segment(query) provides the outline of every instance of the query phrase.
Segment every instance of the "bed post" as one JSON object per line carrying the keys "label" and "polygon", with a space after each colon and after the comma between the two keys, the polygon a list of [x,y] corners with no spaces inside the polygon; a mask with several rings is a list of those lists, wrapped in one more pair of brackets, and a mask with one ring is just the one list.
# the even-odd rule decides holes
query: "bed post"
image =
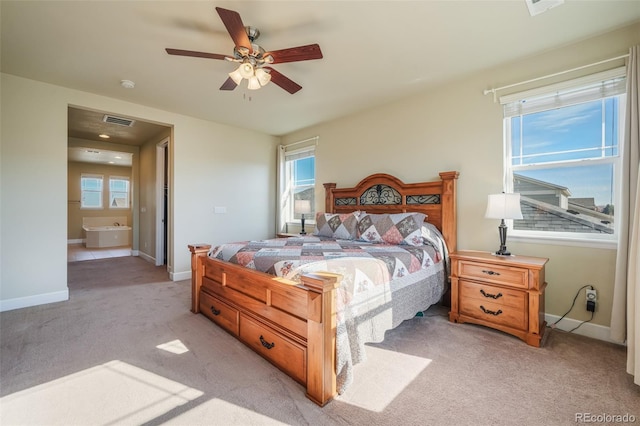
{"label": "bed post", "polygon": [[204,267],[201,259],[206,256],[211,246],[207,244],[196,244],[192,245],[187,245],[191,253],[191,271],[192,295],[191,312],[195,313],[199,313],[199,306],[200,290],[202,283],[202,278],[204,274]]}
{"label": "bed post", "polygon": [[457,247],[457,217],[456,184],[459,173],[455,171],[438,173],[442,180],[442,192],[441,196],[442,216],[442,233],[445,238],[449,252],[452,253],[456,251]]}
{"label": "bed post", "polygon": [[323,185],[325,189],[325,212],[330,213],[334,212],[334,195],[332,190],[336,188],[336,183],[324,183]]}
{"label": "bed post", "polygon": [[314,273],[301,276],[302,283],[308,290],[307,319],[307,397],[322,407],[333,398],[336,393],[336,316],[335,289],[339,286],[340,276],[335,274],[325,273]]}

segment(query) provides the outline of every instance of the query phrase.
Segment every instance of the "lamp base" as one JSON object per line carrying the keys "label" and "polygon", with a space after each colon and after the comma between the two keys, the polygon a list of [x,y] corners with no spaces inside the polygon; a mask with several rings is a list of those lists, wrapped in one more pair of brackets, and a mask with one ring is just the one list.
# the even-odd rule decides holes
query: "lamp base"
{"label": "lamp base", "polygon": [[500,224],[498,228],[499,230],[500,242],[500,246],[499,250],[495,252],[495,255],[502,256],[510,256],[511,254],[507,249],[506,245],[507,233],[507,227],[505,224],[504,219],[502,219]]}
{"label": "lamp base", "polygon": [[504,247],[494,253],[495,255],[500,256],[511,256],[511,253]]}
{"label": "lamp base", "polygon": [[304,212],[301,216],[301,228],[300,235],[305,235],[307,234],[305,230],[305,219]]}

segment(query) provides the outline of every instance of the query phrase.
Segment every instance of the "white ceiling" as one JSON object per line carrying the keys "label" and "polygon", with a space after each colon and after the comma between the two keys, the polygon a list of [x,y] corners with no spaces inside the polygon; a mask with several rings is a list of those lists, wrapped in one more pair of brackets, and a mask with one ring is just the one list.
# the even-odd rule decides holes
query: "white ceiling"
{"label": "white ceiling", "polygon": [[[596,35],[640,20],[640,1],[594,0],[588,1],[566,0],[564,4],[534,17],[530,16],[524,0],[481,1],[163,1],[13,1],[1,0],[1,68],[3,72],[213,121],[279,135],[391,101],[468,74]],[[325,57],[319,60],[279,64],[273,67],[302,86],[302,90],[292,96],[273,83],[255,92],[240,86],[233,91],[218,90],[235,64],[225,61],[167,55],[166,47],[232,55],[233,43],[215,10],[216,5],[240,12],[244,24],[258,27],[262,34],[258,42],[268,51],[318,42]],[[135,81],[134,90],[119,86],[122,79]]]}

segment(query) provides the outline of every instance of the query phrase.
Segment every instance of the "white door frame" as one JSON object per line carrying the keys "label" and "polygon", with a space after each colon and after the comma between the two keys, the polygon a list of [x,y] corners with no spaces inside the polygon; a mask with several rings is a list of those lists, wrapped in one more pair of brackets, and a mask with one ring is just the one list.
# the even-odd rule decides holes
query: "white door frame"
{"label": "white door frame", "polygon": [[164,245],[165,238],[164,223],[167,219],[164,214],[164,192],[165,170],[164,164],[165,162],[165,149],[168,145],[170,138],[168,137],[156,145],[156,234],[155,265],[160,266],[164,264],[165,243]]}

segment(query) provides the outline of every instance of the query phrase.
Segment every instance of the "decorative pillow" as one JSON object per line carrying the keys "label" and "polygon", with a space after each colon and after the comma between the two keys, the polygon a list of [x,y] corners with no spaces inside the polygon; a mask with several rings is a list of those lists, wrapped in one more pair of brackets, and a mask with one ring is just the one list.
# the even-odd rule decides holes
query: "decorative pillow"
{"label": "decorative pillow", "polygon": [[352,240],[357,238],[357,217],[354,213],[336,214],[322,213],[320,212],[316,214],[316,227],[314,235],[334,238],[339,239],[348,239]]}
{"label": "decorative pillow", "polygon": [[364,241],[371,242],[393,244],[404,244],[417,246],[423,244],[422,232],[422,228],[426,215],[422,213],[400,213],[398,214],[366,214],[359,219],[358,226],[359,239]]}

